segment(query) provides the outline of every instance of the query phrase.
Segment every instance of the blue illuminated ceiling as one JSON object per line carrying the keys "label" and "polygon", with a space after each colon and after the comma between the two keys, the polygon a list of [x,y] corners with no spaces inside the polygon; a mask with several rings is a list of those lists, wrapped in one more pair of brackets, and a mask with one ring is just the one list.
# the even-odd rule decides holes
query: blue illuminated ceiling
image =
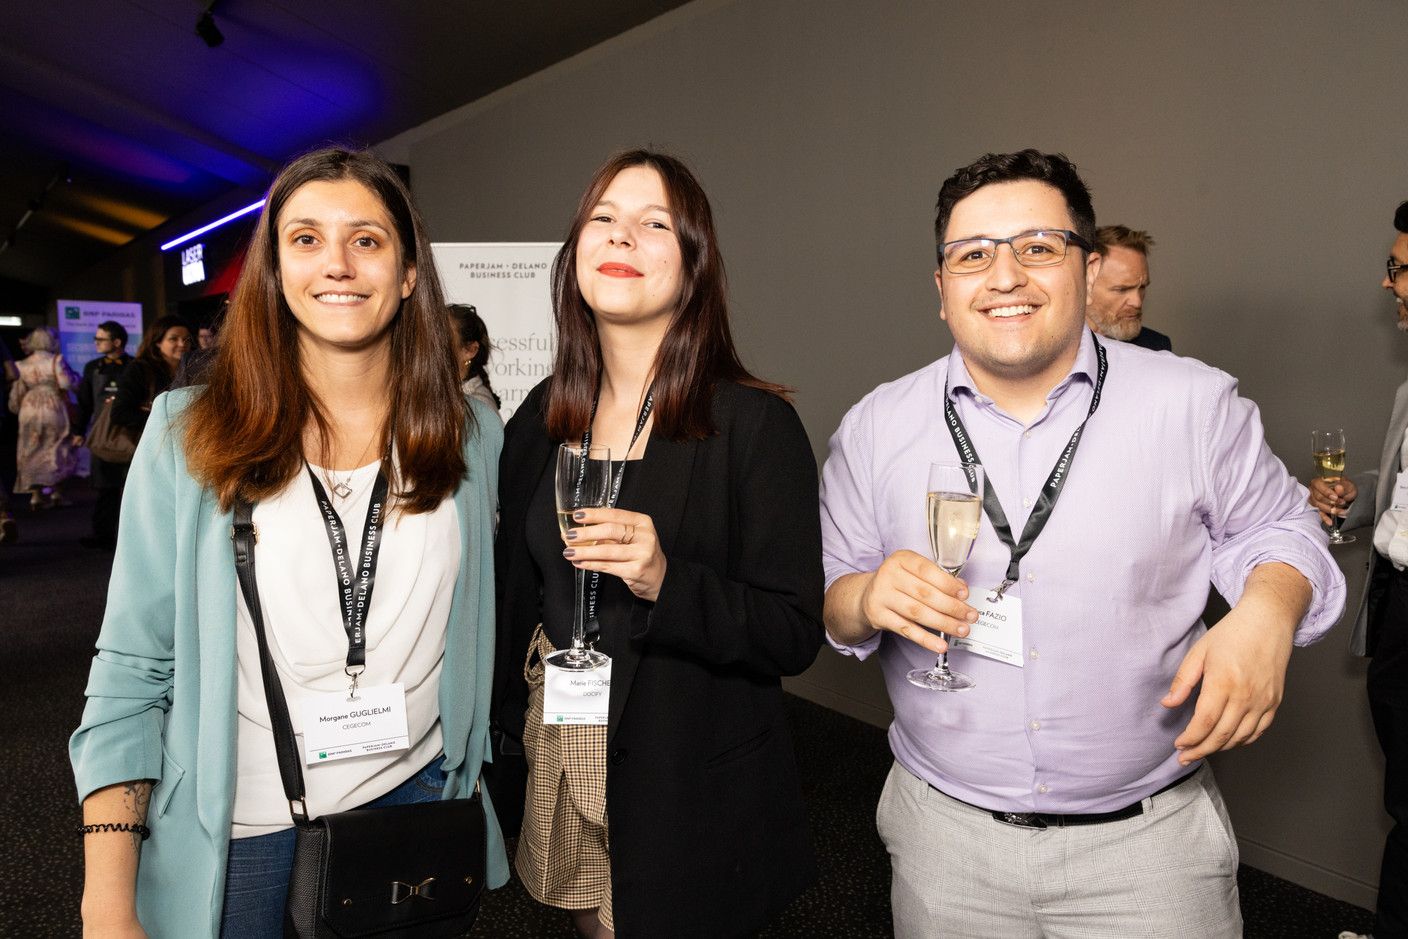
{"label": "blue illuminated ceiling", "polygon": [[[274,170],[291,155],[331,139],[372,144],[454,109],[683,4],[684,0],[402,0],[217,0],[212,17],[224,41],[212,49],[194,29],[208,0],[17,0],[0,5],[0,242],[15,235],[0,254],[0,279],[50,287],[73,277],[137,236],[239,187],[259,195]],[[45,192],[17,234],[13,229]]]}

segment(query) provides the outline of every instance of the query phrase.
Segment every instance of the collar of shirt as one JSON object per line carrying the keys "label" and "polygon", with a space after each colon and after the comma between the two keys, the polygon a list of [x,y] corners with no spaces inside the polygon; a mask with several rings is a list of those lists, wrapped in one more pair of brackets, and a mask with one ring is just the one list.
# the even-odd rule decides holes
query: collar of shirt
{"label": "collar of shirt", "polygon": [[[1079,382],[1092,393],[1098,372],[1098,362],[1092,332],[1085,328],[1082,335],[1076,358],[1070,371],[1047,393],[1046,400],[1048,407],[1033,421],[1031,427],[1044,422],[1052,411],[1051,407],[1074,383]],[[960,350],[956,347],[948,358],[948,371],[947,380],[950,397],[962,411],[961,402],[966,398],[977,408],[993,408],[995,412],[1011,420],[1016,421],[997,407],[991,397],[981,392],[967,367]]]}

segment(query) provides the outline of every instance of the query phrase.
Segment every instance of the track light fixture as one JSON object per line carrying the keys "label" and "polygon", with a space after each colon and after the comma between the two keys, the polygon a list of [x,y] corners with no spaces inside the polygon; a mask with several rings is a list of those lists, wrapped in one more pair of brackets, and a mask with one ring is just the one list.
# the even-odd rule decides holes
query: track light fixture
{"label": "track light fixture", "polygon": [[14,246],[19,232],[34,214],[42,210],[44,200],[47,195],[60,181],[71,183],[71,174],[69,165],[65,162],[48,181],[37,197],[28,201],[27,209],[14,226],[10,234],[0,244],[0,254]]}
{"label": "track light fixture", "polygon": [[219,46],[224,40],[224,36],[216,25],[212,15],[216,2],[212,0],[198,18],[195,27],[195,33],[204,40],[207,45],[212,48]]}

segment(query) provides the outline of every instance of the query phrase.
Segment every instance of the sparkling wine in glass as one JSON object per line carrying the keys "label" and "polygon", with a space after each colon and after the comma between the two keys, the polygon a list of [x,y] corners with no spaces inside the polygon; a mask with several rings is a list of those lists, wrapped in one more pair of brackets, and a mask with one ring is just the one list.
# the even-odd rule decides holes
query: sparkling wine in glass
{"label": "sparkling wine in glass", "polygon": [[[608,503],[611,480],[610,452],[606,446],[592,446],[588,449],[563,443],[558,450],[555,484],[557,519],[563,537],[573,526],[572,514],[579,509],[605,507]],[[586,647],[585,638],[586,603],[585,590],[585,571],[579,568],[575,572],[575,599],[571,647],[553,652],[544,659],[547,663],[559,668],[571,670],[589,670],[605,666],[610,660],[605,654]],[[589,546],[595,542],[573,541],[576,546]]]}
{"label": "sparkling wine in glass", "polygon": [[[984,473],[981,465],[973,463],[933,463],[930,468],[926,500],[927,522],[932,555],[936,564],[951,575],[957,576],[967,562],[981,526]],[[911,670],[906,679],[919,687],[942,692],[956,692],[973,688],[976,682],[968,676],[949,669],[947,651],[939,655],[933,668]]]}
{"label": "sparkling wine in glass", "polygon": [[[1346,448],[1344,435],[1342,429],[1312,430],[1312,451],[1317,476],[1322,480],[1332,485],[1343,478],[1346,462]],[[1354,536],[1343,536],[1340,531],[1344,516],[1332,515],[1328,543],[1332,545],[1348,544],[1356,540]]]}

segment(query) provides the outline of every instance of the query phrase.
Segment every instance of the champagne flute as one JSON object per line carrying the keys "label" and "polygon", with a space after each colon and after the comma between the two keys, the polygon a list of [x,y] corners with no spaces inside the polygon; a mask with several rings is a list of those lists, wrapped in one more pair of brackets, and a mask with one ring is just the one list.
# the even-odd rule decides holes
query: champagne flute
{"label": "champagne flute", "polygon": [[[984,484],[984,467],[975,463],[935,463],[930,466],[926,502],[928,528],[932,554],[936,564],[951,575],[957,576],[968,560],[981,525]],[[976,683],[972,678],[949,669],[946,651],[939,655],[933,668],[911,670],[906,677],[914,685],[935,691],[954,692],[972,689]]]}
{"label": "champagne flute", "polygon": [[[602,446],[581,447],[563,443],[558,450],[555,485],[557,518],[564,540],[569,529],[574,528],[573,515],[578,509],[603,507],[608,504],[612,476],[609,448]],[[610,660],[605,654],[586,647],[585,640],[585,571],[577,567],[575,571],[575,602],[571,648],[553,652],[544,659],[549,664],[567,670],[592,670],[606,665]],[[590,546],[596,542],[574,540],[573,545]]]}
{"label": "champagne flute", "polygon": [[[1343,478],[1346,462],[1346,448],[1344,435],[1342,429],[1312,430],[1312,452],[1317,475],[1320,479],[1332,485]],[[1343,516],[1332,514],[1328,542],[1331,546],[1352,543],[1357,539],[1353,536],[1344,537],[1340,531],[1343,521]]]}

